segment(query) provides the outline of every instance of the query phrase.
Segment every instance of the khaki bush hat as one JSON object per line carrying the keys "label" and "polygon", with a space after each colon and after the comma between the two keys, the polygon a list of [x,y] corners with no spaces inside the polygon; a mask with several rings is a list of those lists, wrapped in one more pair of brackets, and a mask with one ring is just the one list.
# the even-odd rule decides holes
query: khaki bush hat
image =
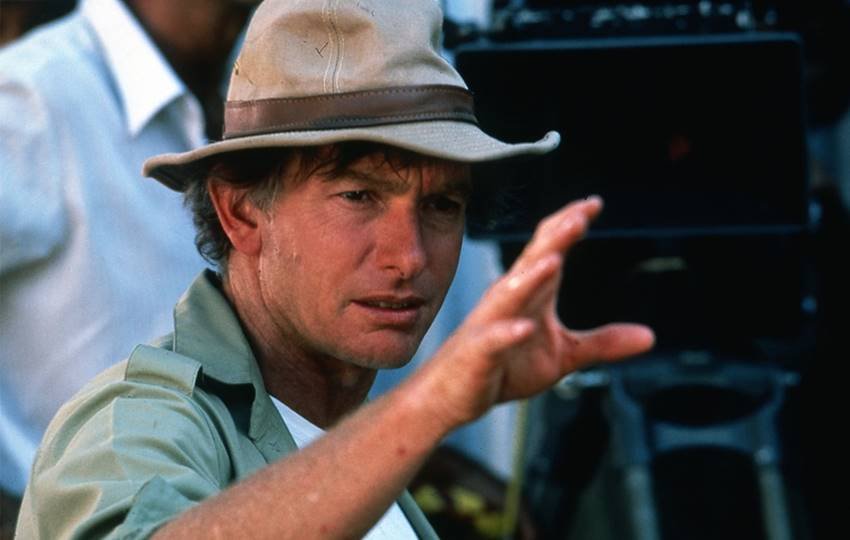
{"label": "khaki bush hat", "polygon": [[557,132],[550,132],[537,142],[509,144],[489,136],[478,127],[471,94],[461,76],[439,53],[443,17],[437,0],[266,0],[259,5],[250,22],[242,48],[231,75],[225,108],[223,139],[189,152],[158,155],[144,162],[143,173],[178,191],[186,190],[190,178],[203,173],[214,155],[250,149],[320,145],[350,141],[369,141],[406,149],[428,156],[471,163],[546,153],[557,147],[560,138]]}

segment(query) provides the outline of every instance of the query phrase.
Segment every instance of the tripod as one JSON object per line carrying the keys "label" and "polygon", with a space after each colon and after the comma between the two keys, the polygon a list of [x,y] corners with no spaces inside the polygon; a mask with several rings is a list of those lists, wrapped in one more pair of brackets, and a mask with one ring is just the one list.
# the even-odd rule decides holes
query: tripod
{"label": "tripod", "polygon": [[[728,363],[708,365],[689,365],[663,358],[658,358],[637,365],[611,369],[606,403],[611,429],[610,449],[612,465],[621,475],[627,503],[626,529],[635,540],[657,540],[661,538],[655,504],[650,465],[657,455],[699,447],[716,447],[744,454],[751,459],[757,476],[764,529],[768,540],[791,540],[792,531],[780,468],[781,446],[777,430],[779,412],[785,396],[786,387],[797,383],[795,374],[772,366],[738,363]],[[643,404],[646,398],[668,389],[698,386],[761,398],[757,407],[743,416],[707,425],[685,425],[651,417]]]}

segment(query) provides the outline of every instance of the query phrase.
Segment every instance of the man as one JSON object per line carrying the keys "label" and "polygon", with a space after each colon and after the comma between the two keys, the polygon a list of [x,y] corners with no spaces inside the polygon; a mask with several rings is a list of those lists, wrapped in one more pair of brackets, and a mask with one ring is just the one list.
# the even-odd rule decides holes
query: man
{"label": "man", "polygon": [[[96,374],[120,358],[139,340],[149,340],[169,331],[172,305],[205,263],[192,248],[193,228],[177,195],[144,182],[139,173],[143,160],[154,153],[193,149],[205,143],[205,131],[221,136],[221,83],[231,64],[230,53],[251,9],[244,2],[199,0],[175,2],[168,0],[83,0],[73,14],[31,33],[0,51],[0,360],[0,494],[4,500],[21,498],[36,447],[56,410]],[[16,513],[3,507],[3,521]]]}
{"label": "man", "polygon": [[20,537],[298,537],[433,537],[433,533],[403,489],[417,468],[448,432],[479,417],[495,403],[530,396],[591,361],[619,358],[645,350],[654,340],[650,330],[636,325],[613,325],[581,333],[565,329],[556,317],[555,301],[563,255],[602,207],[596,198],[572,204],[543,222],[524,254],[431,360],[398,388],[363,406],[376,370],[402,364],[412,356],[452,280],[463,234],[464,212],[473,185],[469,163],[547,152],[558,144],[557,133],[533,143],[511,145],[490,138],[476,126],[469,93],[459,75],[437,54],[442,13],[432,0],[394,2],[280,1],[262,3],[254,15],[232,75],[225,114],[224,140],[190,152],[160,156],[145,163],[145,171],[173,189],[185,192],[197,223],[199,249],[219,265],[220,275],[208,272],[199,277],[176,307],[174,332],[153,346],[139,346],[127,360],[103,373],[62,409],[44,438],[24,500],[18,531]]}

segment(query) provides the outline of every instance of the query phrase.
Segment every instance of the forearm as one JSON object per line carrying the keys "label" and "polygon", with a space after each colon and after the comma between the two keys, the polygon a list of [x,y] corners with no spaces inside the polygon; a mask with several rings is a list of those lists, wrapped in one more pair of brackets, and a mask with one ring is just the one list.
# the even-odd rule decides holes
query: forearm
{"label": "forearm", "polygon": [[428,455],[451,428],[444,419],[436,418],[429,408],[427,381],[420,377],[413,377],[394,391],[367,405],[340,423],[312,445],[267,467],[175,519],[159,531],[155,538],[228,538],[239,537],[262,538],[350,538],[363,536],[397,498]]}

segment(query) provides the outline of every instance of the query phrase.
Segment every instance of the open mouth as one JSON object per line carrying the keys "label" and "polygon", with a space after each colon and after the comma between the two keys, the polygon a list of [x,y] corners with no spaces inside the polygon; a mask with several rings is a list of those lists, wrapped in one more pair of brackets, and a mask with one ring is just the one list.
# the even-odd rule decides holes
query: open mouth
{"label": "open mouth", "polygon": [[425,300],[418,297],[393,298],[389,297],[370,297],[356,300],[352,303],[361,309],[363,316],[374,324],[383,327],[411,327],[416,325],[422,313],[422,308],[425,304]]}

